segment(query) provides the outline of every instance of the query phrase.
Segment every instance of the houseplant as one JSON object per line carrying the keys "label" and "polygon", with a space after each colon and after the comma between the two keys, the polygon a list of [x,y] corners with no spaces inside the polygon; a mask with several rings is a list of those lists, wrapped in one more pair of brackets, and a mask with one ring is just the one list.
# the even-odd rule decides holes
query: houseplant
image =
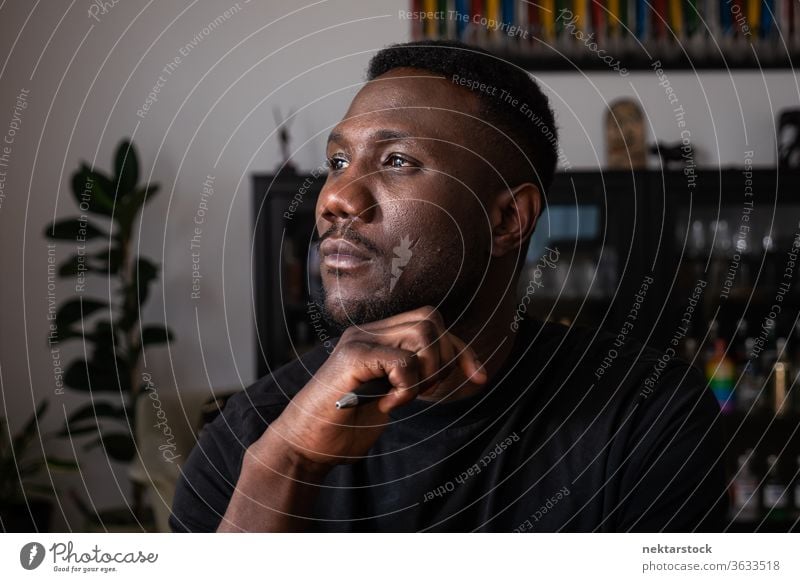
{"label": "houseplant", "polygon": [[45,483],[45,475],[52,471],[73,470],[78,467],[74,461],[58,459],[46,454],[43,447],[43,441],[49,437],[36,438],[41,435],[40,424],[48,405],[45,400],[36,409],[33,415],[26,422],[20,431],[12,435],[7,420],[0,416],[0,531],[19,532],[48,531],[52,509],[53,487]]}
{"label": "houseplant", "polygon": [[[102,448],[107,456],[124,463],[132,462],[136,454],[135,415],[137,398],[144,393],[144,383],[140,375],[140,359],[147,346],[169,343],[173,338],[172,332],[163,325],[141,325],[140,313],[159,274],[159,266],[145,257],[137,256],[133,244],[136,239],[135,225],[143,207],[158,191],[158,185],[147,183],[140,185],[138,156],[132,143],[126,140],[120,143],[115,152],[112,174],[108,175],[84,163],[72,176],[72,193],[82,214],[52,222],[44,234],[51,239],[74,243],[76,252],[59,266],[59,277],[74,279],[77,295],[60,305],[55,318],[55,336],[57,341],[81,340],[87,357],[79,357],[67,367],[63,380],[68,388],[86,395],[88,402],[70,414],[62,433],[66,437],[87,436],[83,449]],[[105,281],[106,297],[99,299],[84,296],[88,276]],[[133,518],[139,521],[142,515],[141,488],[134,484]]]}

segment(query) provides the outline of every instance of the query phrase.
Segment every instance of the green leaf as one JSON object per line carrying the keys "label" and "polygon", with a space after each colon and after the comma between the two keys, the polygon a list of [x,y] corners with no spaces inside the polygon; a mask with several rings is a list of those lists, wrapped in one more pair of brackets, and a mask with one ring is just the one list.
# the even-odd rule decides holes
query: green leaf
{"label": "green leaf", "polygon": [[163,343],[168,343],[174,340],[174,337],[171,331],[167,327],[153,325],[145,327],[142,331],[142,345],[158,344]]}
{"label": "green leaf", "polygon": [[144,305],[148,297],[150,284],[158,278],[159,268],[156,264],[145,258],[139,257],[137,265],[137,270],[135,275],[138,289],[138,304],[140,308]]}
{"label": "green leaf", "polygon": [[112,247],[112,248],[101,251],[93,255],[93,256],[98,262],[94,264],[94,268],[106,274],[115,275],[119,272],[122,260],[122,250],[118,247]]}
{"label": "green leaf", "polygon": [[48,401],[42,401],[37,407],[34,413],[13,439],[12,446],[17,455],[21,455],[36,435],[39,427],[40,420],[48,406]]}
{"label": "green leaf", "polygon": [[136,152],[132,143],[127,140],[123,140],[119,145],[116,152],[115,159],[116,184],[115,197],[119,199],[124,197],[131,193],[135,188],[139,178],[139,166]]}
{"label": "green leaf", "polygon": [[[64,341],[71,338],[82,338],[83,334],[80,329],[76,329],[71,327],[57,327],[55,334],[55,341],[59,342]],[[87,333],[87,338],[91,338],[90,337]],[[50,338],[48,336],[48,343]]]}
{"label": "green leaf", "polygon": [[92,405],[91,403],[86,405],[69,416],[68,421],[69,425],[87,419],[99,419],[102,417],[111,417],[121,419],[125,419],[125,412],[123,408],[116,407],[106,402],[102,402]]}
{"label": "green leaf", "polygon": [[72,181],[73,195],[81,211],[101,214],[107,216],[112,216],[113,210],[113,200],[114,184],[100,172],[94,171],[85,164],[82,164],[79,170],[73,174]]}
{"label": "green leaf", "polygon": [[47,467],[52,471],[73,471],[79,469],[79,464],[75,460],[67,459],[60,459],[51,457],[47,457]]}
{"label": "green leaf", "polygon": [[132,460],[136,453],[136,447],[135,442],[131,435],[126,433],[113,433],[115,434],[103,435],[85,445],[83,450],[89,450],[98,446],[103,446],[107,455],[116,460],[124,462],[128,462]]}
{"label": "green leaf", "polygon": [[64,376],[64,383],[75,390],[99,392],[105,391],[110,392],[129,391],[130,380],[127,375],[128,367],[120,358],[116,358],[117,367],[119,372],[119,377],[113,360],[98,361],[97,357],[87,363],[84,359],[77,360],[70,365]]}
{"label": "green leaf", "polygon": [[108,237],[108,234],[97,228],[89,222],[82,223],[79,218],[70,218],[57,221],[48,226],[45,231],[45,237],[58,240],[77,240],[79,235],[85,240],[88,240],[99,237]]}
{"label": "green leaf", "polygon": [[56,436],[67,438],[68,437],[73,437],[86,434],[92,432],[97,432],[99,427],[95,424],[92,424],[75,427],[68,423]]}
{"label": "green leaf", "polygon": [[120,225],[121,230],[128,234],[130,233],[133,224],[143,205],[151,200],[159,190],[159,186],[155,184],[151,184],[146,187],[139,189],[118,201],[115,217]]}
{"label": "green leaf", "polygon": [[56,318],[56,324],[59,328],[63,327],[66,328],[77,322],[81,321],[82,315],[84,320],[93,313],[101,309],[108,307],[107,303],[90,299],[77,298],[69,301],[63,304],[59,309]]}
{"label": "green leaf", "polygon": [[85,255],[82,258],[77,255],[73,255],[71,258],[64,262],[59,266],[58,275],[61,277],[75,277],[79,272],[79,264],[83,263],[84,272],[88,272],[92,270],[87,263]]}
{"label": "green leaf", "polygon": [[112,327],[110,322],[106,320],[97,321],[94,331],[90,336],[92,340],[98,345],[112,346],[117,345],[115,330]]}

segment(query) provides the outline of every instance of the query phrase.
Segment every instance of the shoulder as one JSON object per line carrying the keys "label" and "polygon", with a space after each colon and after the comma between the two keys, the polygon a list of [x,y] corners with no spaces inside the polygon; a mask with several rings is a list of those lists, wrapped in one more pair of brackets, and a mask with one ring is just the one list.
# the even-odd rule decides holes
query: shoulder
{"label": "shoulder", "polygon": [[567,388],[560,391],[570,410],[579,408],[593,414],[602,409],[619,416],[618,421],[628,412],[640,408],[634,416],[640,418],[649,410],[697,408],[706,415],[716,416],[718,408],[701,372],[680,358],[673,348],[661,351],[645,345],[634,338],[629,328],[624,326],[615,331],[534,321],[526,329],[530,349],[526,357],[537,369],[542,370],[543,382],[556,389]]}
{"label": "shoulder", "polygon": [[551,322],[533,322],[528,332],[532,337],[531,343],[539,353],[552,354],[555,361],[568,362],[571,367],[593,382],[598,383],[608,380],[609,384],[640,382],[652,388],[667,375],[674,381],[677,371],[682,371],[689,380],[703,379],[700,372],[679,357],[675,349],[671,348],[663,351],[647,346],[633,337],[631,328],[624,325],[614,332],[606,329],[572,326]]}

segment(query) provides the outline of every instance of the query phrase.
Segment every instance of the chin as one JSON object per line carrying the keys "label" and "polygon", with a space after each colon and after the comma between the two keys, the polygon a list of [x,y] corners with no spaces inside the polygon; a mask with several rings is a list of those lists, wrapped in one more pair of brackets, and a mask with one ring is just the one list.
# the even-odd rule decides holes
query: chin
{"label": "chin", "polygon": [[387,297],[376,290],[351,295],[342,293],[342,289],[333,288],[330,292],[324,292],[324,300],[317,302],[327,323],[341,334],[346,328],[356,325],[360,325],[384,319],[420,306],[409,302],[398,296]]}

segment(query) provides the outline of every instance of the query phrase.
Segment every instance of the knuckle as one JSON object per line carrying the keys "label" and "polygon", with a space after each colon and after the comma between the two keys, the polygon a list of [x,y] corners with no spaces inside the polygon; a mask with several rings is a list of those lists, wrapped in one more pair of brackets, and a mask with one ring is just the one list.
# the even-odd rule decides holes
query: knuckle
{"label": "knuckle", "polygon": [[419,308],[418,311],[422,317],[427,319],[432,317],[439,312],[437,310],[434,306],[428,305]]}
{"label": "knuckle", "polygon": [[437,326],[431,321],[426,319],[415,323],[414,330],[417,336],[424,341],[426,345],[434,342],[439,335]]}
{"label": "knuckle", "polygon": [[434,308],[432,312],[429,314],[428,319],[432,321],[435,325],[441,329],[444,329],[445,327],[443,316],[442,317],[441,312]]}

